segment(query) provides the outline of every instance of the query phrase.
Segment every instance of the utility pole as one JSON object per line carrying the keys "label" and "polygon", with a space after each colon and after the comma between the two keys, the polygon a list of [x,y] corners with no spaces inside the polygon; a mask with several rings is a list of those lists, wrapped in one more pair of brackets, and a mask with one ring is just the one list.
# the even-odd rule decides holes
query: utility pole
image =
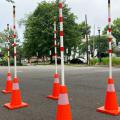
{"label": "utility pole", "polygon": [[88,23],[87,25],[87,15],[85,15],[85,21],[86,31],[85,35],[86,33],[85,37],[86,35],[86,41],[87,47],[86,51],[87,49],[87,63],[89,66],[89,57],[88,44],[88,38],[87,27]]}
{"label": "utility pole", "polygon": [[99,40],[98,49],[98,51],[99,63],[101,63],[101,56],[100,43],[100,36],[101,38],[100,34],[101,30],[100,32],[100,27],[98,27]]}
{"label": "utility pole", "polygon": [[94,26],[94,30],[93,37],[94,35],[93,40],[93,59],[95,56],[95,24]]}

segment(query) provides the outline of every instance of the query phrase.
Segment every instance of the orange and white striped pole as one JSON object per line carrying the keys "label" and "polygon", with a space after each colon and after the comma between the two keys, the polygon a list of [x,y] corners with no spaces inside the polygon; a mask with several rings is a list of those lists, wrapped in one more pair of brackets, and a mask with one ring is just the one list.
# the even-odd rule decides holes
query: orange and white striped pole
{"label": "orange and white striped pole", "polygon": [[9,24],[7,24],[7,37],[6,41],[7,45],[8,57],[8,70],[7,77],[6,86],[5,90],[2,90],[3,93],[8,94],[6,93],[11,93],[12,91],[12,81],[10,67],[10,41],[9,28]]}
{"label": "orange and white striped pole", "polygon": [[63,35],[63,17],[62,8],[63,4],[62,6],[62,0],[59,0],[59,17],[60,31],[60,44],[61,58],[61,82],[62,86],[65,86],[65,76],[64,73],[65,75],[64,70],[64,48]]}
{"label": "orange and white striped pole", "polygon": [[58,70],[57,59],[57,44],[56,37],[57,39],[56,34],[57,30],[56,29],[56,17],[54,15],[54,43],[55,55],[54,54],[55,58],[55,68],[56,66],[55,70],[55,74],[58,74]]}
{"label": "orange and white striped pole", "polygon": [[60,87],[59,80],[58,68],[57,61],[57,44],[56,37],[57,39],[56,34],[57,30],[56,29],[56,18],[54,15],[54,43],[55,55],[54,53],[55,61],[55,70],[54,79],[53,88],[52,95],[49,95],[48,98],[56,100],[58,99]]}
{"label": "orange and white striped pole", "polygon": [[111,4],[110,0],[108,0],[108,34],[109,48],[108,53],[109,51],[109,73],[108,84],[106,94],[104,106],[97,109],[98,112],[106,113],[107,114],[116,115],[120,114],[120,107],[118,107],[118,103],[115,89],[113,77],[112,79],[112,36],[111,21]]}
{"label": "orange and white striped pole", "polygon": [[58,101],[57,112],[56,116],[56,120],[72,120],[72,115],[70,106],[68,97],[67,88],[65,84],[65,80],[64,65],[64,44],[63,37],[64,39],[63,28],[63,5],[62,0],[59,0],[59,16],[60,32],[60,43],[61,59],[61,80],[60,91]]}
{"label": "orange and white striped pole", "polygon": [[9,32],[9,24],[7,24],[7,32],[8,30],[7,40],[8,44],[7,48],[8,52],[8,73],[10,73],[10,45]]}
{"label": "orange and white striped pole", "polygon": [[14,33],[13,38],[14,36],[14,45],[13,43],[14,49],[14,78],[17,78],[17,65],[16,54],[17,56],[16,49],[16,15],[15,6],[13,6],[13,29]]}
{"label": "orange and white striped pole", "polygon": [[15,10],[16,6],[13,6],[13,29],[14,33],[13,38],[14,36],[14,45],[13,43],[14,49],[14,77],[13,84],[13,88],[11,96],[11,98],[10,102],[5,104],[4,106],[12,110],[13,109],[17,109],[22,107],[26,107],[29,105],[26,103],[22,102],[21,91],[20,90],[17,74],[17,68],[16,53],[16,11]]}
{"label": "orange and white striped pole", "polygon": [[111,31],[112,33],[111,24],[111,7],[110,0],[108,0],[108,33],[109,47],[109,51],[108,49],[109,55],[109,78],[112,79],[112,36]]}

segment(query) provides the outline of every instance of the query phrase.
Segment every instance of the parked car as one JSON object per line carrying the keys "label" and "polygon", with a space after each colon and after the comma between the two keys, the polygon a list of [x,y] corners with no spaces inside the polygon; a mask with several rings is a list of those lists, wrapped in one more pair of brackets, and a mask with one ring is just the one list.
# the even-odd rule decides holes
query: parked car
{"label": "parked car", "polygon": [[72,64],[84,64],[84,63],[81,59],[77,58],[73,59],[69,62]]}
{"label": "parked car", "polygon": [[85,58],[81,57],[77,58],[80,59],[84,64],[88,62],[87,61]]}

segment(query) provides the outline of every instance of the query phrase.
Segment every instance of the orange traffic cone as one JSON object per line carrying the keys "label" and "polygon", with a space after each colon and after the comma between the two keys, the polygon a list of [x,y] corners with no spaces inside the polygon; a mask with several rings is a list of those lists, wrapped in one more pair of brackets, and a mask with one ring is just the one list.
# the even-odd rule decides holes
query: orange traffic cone
{"label": "orange traffic cone", "polygon": [[6,88],[6,89],[1,91],[6,94],[8,93],[11,93],[12,91],[12,84],[11,73],[8,73],[7,75]]}
{"label": "orange traffic cone", "polygon": [[14,109],[23,107],[27,107],[29,105],[26,103],[22,102],[21,93],[19,88],[18,79],[16,78],[14,78],[13,85],[13,91],[12,89],[11,99],[10,103],[6,103],[4,106],[10,109]]}
{"label": "orange traffic cone", "polygon": [[72,115],[69,102],[68,97],[67,90],[66,86],[60,86],[60,91],[58,101],[57,112],[56,116],[56,120],[72,120]]}
{"label": "orange traffic cone", "polygon": [[115,90],[114,83],[113,79],[108,79],[108,85],[106,94],[105,105],[104,106],[97,109],[98,112],[107,113],[107,114],[116,115],[120,114],[120,107],[118,107],[117,97],[116,94]]}
{"label": "orange traffic cone", "polygon": [[52,95],[47,96],[47,98],[54,99],[52,100],[57,100],[58,99],[60,86],[59,81],[59,75],[58,74],[54,74],[54,81],[53,88]]}

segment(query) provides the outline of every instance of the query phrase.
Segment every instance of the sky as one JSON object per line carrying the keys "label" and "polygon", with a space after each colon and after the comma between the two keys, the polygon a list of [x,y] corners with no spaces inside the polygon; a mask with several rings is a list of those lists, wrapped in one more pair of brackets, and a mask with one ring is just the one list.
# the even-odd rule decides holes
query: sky
{"label": "sky", "polygon": [[[84,21],[85,17],[85,14],[87,14],[88,20],[88,24],[90,24],[92,28],[92,33],[90,34],[93,34],[93,29],[95,24],[96,28],[96,34],[98,34],[97,31],[98,27],[100,27],[102,31],[103,29],[107,24],[107,18],[108,14],[107,7],[107,0],[66,0],[66,4],[67,3],[69,8],[71,8],[71,12],[72,12],[78,17],[77,22],[81,22]],[[25,15],[30,13],[34,11],[38,4],[39,3],[44,0],[13,0],[15,1],[16,9],[16,20],[19,21],[20,19],[25,17]],[[12,9],[12,4],[5,1],[6,0],[1,0],[0,5],[0,31],[3,31],[6,27],[7,23],[8,25],[9,23],[12,28]],[[120,17],[120,9],[119,4],[120,6],[120,0],[111,0],[112,12],[111,11],[112,16],[112,20],[116,19],[116,18]],[[24,27],[19,27],[17,24],[17,30],[19,35],[19,39],[20,37],[21,41],[23,41],[23,37]],[[47,0],[45,1],[49,1],[51,0]]]}

